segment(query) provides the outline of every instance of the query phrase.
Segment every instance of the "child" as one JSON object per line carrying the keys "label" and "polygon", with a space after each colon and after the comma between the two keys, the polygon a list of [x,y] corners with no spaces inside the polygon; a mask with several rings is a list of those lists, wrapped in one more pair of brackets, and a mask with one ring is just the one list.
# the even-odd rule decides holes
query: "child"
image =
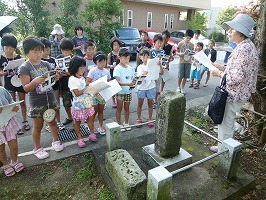
{"label": "child", "polygon": [[[33,124],[32,135],[34,144],[34,148],[33,152],[37,158],[42,159],[49,157],[49,154],[41,146],[40,142],[41,132],[43,125],[45,119],[50,128],[53,139],[52,146],[56,152],[62,151],[64,147],[58,139],[57,126],[55,120],[55,112],[59,107],[58,103],[56,100],[54,92],[52,86],[42,93],[41,89],[41,85],[45,83],[45,77],[42,76],[44,73],[51,70],[49,63],[41,60],[43,54],[44,46],[38,38],[31,36],[28,37],[23,40],[23,48],[28,60],[20,66],[19,74],[22,85],[25,91],[29,93],[29,100],[30,106],[28,110],[28,116],[33,119]],[[59,78],[59,75],[56,73],[55,78],[56,82]]]}
{"label": "child", "polygon": [[[51,70],[55,70],[56,69],[56,65],[55,60],[52,56],[51,58],[50,55],[51,44],[49,40],[45,38],[40,38],[40,39],[44,46],[44,50],[42,60],[46,61],[50,64]],[[57,101],[60,102],[59,87],[59,81],[57,81],[52,87],[54,91],[55,95]],[[60,121],[60,113],[59,109],[57,110],[56,111],[56,120],[58,129],[61,130],[65,129],[65,127]],[[47,124],[45,128],[49,133],[50,131],[49,127]]]}
{"label": "child", "polygon": [[186,93],[184,89],[185,85],[187,80],[190,76],[191,62],[192,64],[191,56],[184,53],[187,49],[193,52],[194,46],[190,41],[194,34],[192,30],[188,29],[185,33],[185,37],[182,41],[178,43],[177,52],[176,54],[179,56],[179,60],[178,81],[177,92],[183,93],[185,95]]}
{"label": "child", "polygon": [[86,43],[87,39],[87,37],[83,35],[83,27],[80,25],[79,25],[75,27],[75,36],[72,38],[74,45],[75,54],[80,56],[83,57],[84,57],[83,48],[84,50],[84,44]]}
{"label": "child", "polygon": [[141,64],[141,60],[139,56],[139,53],[141,49],[145,47],[149,49],[152,48],[152,44],[149,43],[148,40],[149,37],[147,32],[146,31],[142,31],[141,34],[141,43],[138,44],[137,49],[136,65],[137,67]]}
{"label": "child", "polygon": [[[150,58],[155,58],[161,54],[165,54],[165,51],[161,48],[163,41],[163,39],[161,35],[160,34],[156,34],[154,37],[153,42],[154,40],[154,46],[150,51]],[[160,78],[155,81],[156,83],[156,94],[153,105],[153,109],[155,109],[157,106],[157,102],[158,96],[160,93],[160,87],[161,79],[163,78],[159,77]]]}
{"label": "child", "polygon": [[[114,76],[122,88],[122,89],[116,96],[117,102],[116,119],[121,128],[121,131],[129,131],[132,129],[129,125],[129,109],[130,103],[132,99],[132,95],[130,90],[130,86],[133,86],[134,84],[132,81],[134,74],[135,73],[133,68],[128,65],[130,58],[130,52],[129,50],[125,48],[121,48],[119,51],[118,56],[120,63],[114,69]],[[122,126],[121,121],[121,115],[122,109],[124,106],[124,111],[125,121]]]}
{"label": "child", "polygon": [[[72,96],[72,95],[68,87],[68,83],[69,77],[70,76],[69,72],[63,71],[61,74],[62,76],[59,81],[60,86],[59,90],[63,100],[63,105],[67,114],[67,117],[63,123],[63,125],[65,125],[69,124],[73,121],[71,113],[71,109],[72,103],[71,104]],[[61,41],[60,46],[62,54],[61,54],[56,58],[62,58],[70,56],[72,57],[72,53],[74,46],[73,42],[71,39],[67,38],[63,38]]]}
{"label": "child", "polygon": [[85,54],[85,55],[84,59],[86,63],[86,67],[84,75],[84,77],[87,77],[89,70],[95,66],[94,62],[93,61],[93,56],[95,55],[96,51],[96,47],[95,43],[91,42],[92,41],[87,41],[84,46]]}
{"label": "child", "polygon": [[[122,45],[120,40],[118,38],[114,37],[113,37],[110,42],[110,46],[112,50],[108,55],[107,58],[107,64],[110,69],[110,73],[112,81],[114,79],[116,78],[113,75],[114,68],[119,64],[118,54],[119,50]],[[115,99],[115,96],[112,96],[112,102],[113,100],[112,107],[112,108],[116,108],[117,106]]]}
{"label": "child", "polygon": [[[30,126],[27,120],[26,111],[26,107],[25,98],[26,94],[20,82],[14,83],[13,80],[18,79],[18,68],[12,69],[6,70],[8,71],[3,71],[3,68],[7,65],[9,61],[16,60],[21,58],[21,56],[15,53],[15,49],[17,48],[17,42],[16,38],[12,35],[7,35],[2,38],[1,44],[3,48],[5,54],[1,55],[0,64],[0,76],[4,76],[4,86],[10,93],[14,101],[16,101],[16,93],[17,93],[19,100],[24,100],[21,104],[20,102],[22,116],[22,120],[23,128],[26,131],[30,130]],[[20,130],[19,130],[17,134],[21,135],[24,133],[22,129]]]}
{"label": "child", "polygon": [[[200,72],[202,64],[198,62],[200,61],[197,60],[195,58],[192,64],[190,77],[191,81],[191,85],[188,87],[190,88],[194,87],[194,89],[199,89],[199,88],[201,77],[200,75],[201,71]],[[203,44],[202,42],[198,42],[195,46],[195,51],[198,52],[202,50],[203,48]],[[195,78],[197,82],[195,85],[194,84],[194,80]]]}
{"label": "child", "polygon": [[[212,39],[208,42],[209,48],[204,51],[205,54],[209,57],[210,57],[211,62],[215,62],[217,58],[217,51],[214,49],[213,48],[215,45],[215,41]],[[207,71],[207,75],[204,85],[203,83],[203,87],[207,87],[208,85],[208,81],[210,77],[210,72],[208,68],[204,66],[202,66],[201,76],[201,80],[206,70]]]}
{"label": "child", "polygon": [[[2,162],[3,166],[1,167],[4,171],[5,176],[12,176],[21,171],[25,168],[24,167],[22,163],[18,161],[18,150],[17,137],[16,135],[21,128],[15,116],[11,118],[6,126],[0,127],[0,162]],[[0,86],[0,107],[3,106],[10,104],[14,102],[13,99],[9,93],[4,87]],[[9,163],[7,157],[5,149],[5,143],[7,143],[9,147],[10,151],[11,163]],[[18,105],[15,105],[12,109],[13,112],[17,112],[19,109]],[[2,108],[0,108],[0,117],[1,116]]]}
{"label": "child", "polygon": [[[138,88],[138,92],[137,94],[138,98],[137,115],[138,116],[137,120],[135,124],[141,124],[142,122],[141,116],[142,106],[145,98],[147,98],[148,107],[148,111],[149,115],[147,120],[150,123],[146,124],[150,127],[154,127],[154,123],[150,120],[152,120],[153,106],[153,99],[155,98],[156,92],[156,84],[154,80],[150,80],[144,79],[142,83]],[[143,64],[139,65],[137,69],[137,75],[140,76],[145,76],[148,74],[147,67],[147,62],[150,55],[149,49],[145,48],[142,48],[140,51],[139,56],[140,54],[140,58]],[[163,70],[161,66],[160,65],[161,70],[160,68],[161,74]]]}
{"label": "child", "polygon": [[[99,51],[93,56],[93,60],[96,65],[97,66],[90,70],[86,80],[87,84],[89,84],[97,80],[102,77],[107,76],[107,80],[110,80],[111,78],[110,74],[108,70],[103,68],[106,66],[106,56],[103,52]],[[91,98],[91,102],[94,108],[95,112],[93,116],[89,118],[88,122],[88,126],[89,126],[91,132],[94,131],[94,122],[96,114],[98,113],[99,127],[97,130],[101,135],[105,135],[105,130],[103,126],[103,112],[106,101],[100,96],[102,95],[98,94],[92,97]]]}
{"label": "child", "polygon": [[[73,95],[73,97],[71,113],[74,120],[74,129],[77,135],[78,139],[78,144],[77,142],[78,147],[82,148],[86,146],[86,144],[82,138],[80,130],[80,127],[81,121],[85,121],[91,116],[94,114],[94,110],[90,103],[89,99],[89,95],[83,92],[87,89],[86,85],[86,81],[83,75],[84,75],[86,63],[84,59],[82,57],[78,56],[74,56],[70,61],[69,70],[70,75],[71,75],[69,79],[68,86]],[[96,137],[94,133],[90,133],[89,138],[90,140],[95,141],[91,139]]]}

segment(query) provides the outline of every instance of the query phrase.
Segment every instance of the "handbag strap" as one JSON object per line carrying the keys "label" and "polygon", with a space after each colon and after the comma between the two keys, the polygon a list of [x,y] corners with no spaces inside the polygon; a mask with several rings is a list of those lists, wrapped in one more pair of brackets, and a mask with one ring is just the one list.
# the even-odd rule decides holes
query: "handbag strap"
{"label": "handbag strap", "polygon": [[221,81],[220,88],[225,89],[226,87],[226,75],[225,73]]}

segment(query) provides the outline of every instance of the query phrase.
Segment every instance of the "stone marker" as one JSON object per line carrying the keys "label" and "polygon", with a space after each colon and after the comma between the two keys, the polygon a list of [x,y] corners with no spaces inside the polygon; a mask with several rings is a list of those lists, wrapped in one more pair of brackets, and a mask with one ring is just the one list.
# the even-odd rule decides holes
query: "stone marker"
{"label": "stone marker", "polygon": [[114,184],[120,195],[123,200],[146,200],[146,188],[147,184],[146,180],[146,176],[135,161],[127,151],[122,149],[118,149],[113,151],[105,153],[105,161],[106,169],[111,177]]}
{"label": "stone marker", "polygon": [[173,157],[179,154],[179,152],[181,145],[181,140],[184,124],[186,101],[184,95],[180,93],[170,91],[166,91],[162,93],[159,102],[160,102],[157,110],[156,119],[155,134],[156,132],[155,150],[161,155],[159,156],[166,158]]}
{"label": "stone marker", "polygon": [[120,125],[118,123],[114,122],[112,123],[110,123],[106,124],[106,141],[108,149],[108,151],[116,150],[121,148],[121,132]]}

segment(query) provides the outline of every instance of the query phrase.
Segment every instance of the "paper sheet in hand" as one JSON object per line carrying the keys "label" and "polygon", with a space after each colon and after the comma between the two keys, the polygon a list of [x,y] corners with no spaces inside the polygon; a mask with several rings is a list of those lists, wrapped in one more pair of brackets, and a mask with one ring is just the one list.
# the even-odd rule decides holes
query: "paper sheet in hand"
{"label": "paper sheet in hand", "polygon": [[99,93],[101,91],[110,87],[110,85],[108,85],[107,80],[107,76],[103,76],[105,77],[102,77],[95,81],[91,83],[90,84],[88,88],[84,91],[84,93],[88,93],[92,95]]}
{"label": "paper sheet in hand", "polygon": [[13,112],[12,109],[14,106],[19,104],[25,100],[22,100],[22,101],[11,103],[13,104],[9,104],[1,107],[0,108],[2,108],[2,112],[0,114],[0,119],[1,117],[0,123],[0,127],[2,127],[8,124],[9,120],[16,115],[17,112]]}
{"label": "paper sheet in hand", "polygon": [[122,89],[118,82],[114,79],[114,80],[107,82],[107,83],[110,87],[99,92],[99,93],[105,100],[106,101],[107,101],[114,95],[121,91]]}
{"label": "paper sheet in hand", "polygon": [[41,84],[41,89],[40,87],[41,92],[44,92],[45,91],[54,85],[56,82],[55,80],[56,70],[53,70],[49,71],[42,75],[43,76],[45,77],[45,83]]}
{"label": "paper sheet in hand", "polygon": [[217,69],[213,64],[212,66],[212,63],[205,53],[203,51],[197,52],[194,56],[194,58],[198,60],[200,64],[201,63],[206,67],[210,69],[208,70],[212,70]]}
{"label": "paper sheet in hand", "polygon": [[162,74],[162,78],[164,82],[170,79],[171,77],[170,72],[169,74],[169,70],[165,69],[164,68],[164,73]]}
{"label": "paper sheet in hand", "polygon": [[68,72],[69,65],[71,58],[71,56],[67,56],[67,57],[55,59],[56,65],[56,69],[58,70],[62,70]]}
{"label": "paper sheet in hand", "polygon": [[147,76],[147,80],[157,80],[159,77],[160,67],[156,64],[159,62],[159,58],[154,58],[152,59],[148,59],[147,64],[147,69],[148,73]]}
{"label": "paper sheet in hand", "polygon": [[22,59],[13,60],[9,61],[7,65],[4,69],[5,70],[18,68],[21,64],[25,62],[25,58],[20,58]]}

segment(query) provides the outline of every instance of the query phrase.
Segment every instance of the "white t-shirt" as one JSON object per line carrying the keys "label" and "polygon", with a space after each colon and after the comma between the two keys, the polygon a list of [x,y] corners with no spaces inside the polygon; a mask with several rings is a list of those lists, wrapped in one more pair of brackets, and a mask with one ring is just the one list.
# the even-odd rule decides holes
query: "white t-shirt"
{"label": "white t-shirt", "polygon": [[[142,82],[142,84],[138,86],[138,88],[136,89],[141,90],[148,90],[156,87],[156,84],[154,80],[148,80],[145,78]],[[142,73],[145,71],[147,71],[147,65],[141,64],[137,67],[137,76],[142,76]]]}

